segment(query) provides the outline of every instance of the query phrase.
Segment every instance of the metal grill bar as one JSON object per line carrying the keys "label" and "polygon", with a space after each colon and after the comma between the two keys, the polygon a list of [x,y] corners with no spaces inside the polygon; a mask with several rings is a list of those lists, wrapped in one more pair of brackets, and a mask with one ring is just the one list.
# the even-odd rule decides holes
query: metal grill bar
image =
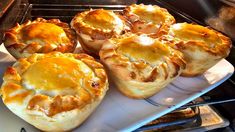
{"label": "metal grill bar", "polygon": [[190,108],[195,107],[207,105],[211,105],[225,103],[234,102],[235,100],[235,99],[221,99],[219,100],[211,100],[200,102],[196,102],[187,104],[179,108],[180,109]]}

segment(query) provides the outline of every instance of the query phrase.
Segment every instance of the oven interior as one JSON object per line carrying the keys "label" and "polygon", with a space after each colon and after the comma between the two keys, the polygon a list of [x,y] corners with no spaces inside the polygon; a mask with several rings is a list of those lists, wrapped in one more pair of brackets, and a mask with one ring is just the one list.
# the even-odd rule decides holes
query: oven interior
{"label": "oven interior", "polygon": [[[42,17],[46,19],[50,19],[55,18],[68,23],[70,22],[74,15],[85,10],[93,9],[102,8],[109,10],[113,10],[117,13],[130,4],[137,3],[151,4],[155,4],[167,9],[176,19],[177,22],[181,22],[196,23],[206,26],[207,24],[203,20],[204,15],[200,14],[199,15],[192,10],[191,15],[189,10],[185,9],[182,4],[176,3],[177,1],[182,2],[182,0],[170,1],[169,2],[158,0],[126,0],[128,1],[123,0],[119,1],[115,0],[110,1],[106,0],[98,0],[100,1],[92,0],[87,1],[85,0],[77,1],[73,0],[65,4],[65,2],[61,0],[54,0],[48,1],[40,0],[12,0],[7,7],[7,11],[4,12],[0,19],[0,36],[2,39],[4,31],[13,26],[17,23],[22,23],[28,20],[33,20],[38,17]],[[220,111],[220,113],[230,121],[230,126],[233,130],[235,127],[231,124],[235,123],[235,112],[233,112],[232,108],[235,108],[234,97],[235,97],[235,93],[233,89],[235,86],[235,76],[233,75],[230,79],[225,82],[212,91],[201,97],[202,100],[198,101],[194,101],[194,103],[188,104],[180,108],[181,109],[191,108],[195,110],[200,106],[207,104],[212,105],[218,110]],[[197,116],[201,113],[197,111],[197,115],[189,119],[170,121],[172,122],[163,122],[153,126],[146,126],[139,129],[136,131],[142,131],[152,129],[157,129],[162,128],[167,126],[171,126],[184,125],[189,123],[187,122],[193,122],[197,120],[198,126],[200,126],[200,118]],[[235,65],[235,51],[233,46],[230,56],[226,59],[232,64]],[[220,6],[224,6],[220,3],[213,6],[217,8]],[[233,39],[233,44],[235,44],[234,41]],[[199,1],[201,0],[194,0]]]}

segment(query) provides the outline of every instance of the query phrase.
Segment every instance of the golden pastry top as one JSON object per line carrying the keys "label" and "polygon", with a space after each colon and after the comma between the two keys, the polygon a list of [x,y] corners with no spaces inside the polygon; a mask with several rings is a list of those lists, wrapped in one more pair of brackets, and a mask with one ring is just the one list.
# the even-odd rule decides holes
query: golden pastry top
{"label": "golden pastry top", "polygon": [[[50,23],[45,23],[39,22],[41,23],[35,23],[28,25],[24,27],[23,26],[19,33],[21,36],[22,34],[22,39],[25,43],[29,44],[36,41],[37,42],[42,42],[39,44],[43,45],[48,44],[53,44],[57,45],[59,44],[68,43],[69,41],[69,40],[66,35],[65,31],[60,27],[54,24]],[[40,41],[37,41],[38,40]]]}
{"label": "golden pastry top", "polygon": [[76,93],[74,92],[77,88],[81,88],[81,84],[77,83],[79,82],[84,78],[87,76],[94,76],[92,70],[82,62],[78,60],[74,59],[70,59],[63,57],[55,57],[53,58],[46,58],[39,61],[33,64],[28,69],[28,70],[23,73],[22,78],[22,82],[25,86],[26,87],[43,90],[62,90],[66,88],[66,90],[72,90],[71,92]]}
{"label": "golden pastry top", "polygon": [[3,84],[1,88],[2,90],[3,100],[5,104],[12,103],[16,103],[25,104],[28,110],[33,110],[40,111],[44,112],[47,116],[52,116],[58,113],[71,110],[78,108],[83,108],[87,104],[100,99],[105,93],[108,88],[107,79],[105,72],[102,65],[94,60],[93,58],[85,54],[75,54],[67,53],[63,54],[59,52],[53,52],[46,54],[34,54],[28,58],[19,59],[13,66],[8,68],[3,78],[4,80]]}
{"label": "golden pastry top", "polygon": [[100,9],[101,10],[93,10],[87,13],[84,17],[84,23],[85,23],[95,28],[104,29],[108,30],[111,29],[115,28],[116,22],[114,15],[116,15],[113,12]]}
{"label": "golden pastry top", "polygon": [[159,41],[155,41],[152,39],[146,36],[143,35],[139,37],[131,37],[123,39],[120,41],[118,43],[117,53],[122,55],[127,56],[132,58],[132,60],[136,60],[140,59],[145,60],[145,61],[150,63],[160,59],[160,58],[164,56],[168,56],[170,54],[170,50],[168,46],[165,45],[160,43]]}
{"label": "golden pastry top", "polygon": [[158,24],[162,24],[165,21],[166,17],[160,7],[156,6],[148,5],[145,6],[141,5],[137,5],[134,7],[132,7],[131,12],[132,13],[136,15],[141,19],[139,20],[146,21],[148,23]]}
{"label": "golden pastry top", "polygon": [[179,23],[172,25],[170,28],[169,34],[178,43],[177,45],[182,48],[188,45],[188,46],[191,45],[197,46],[196,45],[202,49],[209,52],[213,54],[225,56],[228,54],[231,46],[231,40],[227,37],[216,31],[212,29],[207,28],[200,25],[184,23]]}
{"label": "golden pastry top", "polygon": [[175,24],[172,26],[170,31],[175,35],[173,36],[181,40],[186,41],[194,40],[196,41],[203,42],[208,43],[206,44],[210,47],[213,47],[218,44],[221,44],[222,40],[221,39],[217,34],[217,33],[212,30],[199,25],[188,24],[186,23],[183,23],[179,24]]}
{"label": "golden pastry top", "polygon": [[119,35],[124,30],[124,26],[123,22],[114,12],[106,10],[101,9],[97,9],[95,10],[91,10],[80,13],[75,16],[71,22],[71,27],[75,29],[77,33],[82,33],[91,36],[91,38],[100,39],[109,38],[114,35]]}
{"label": "golden pastry top", "polygon": [[[178,75],[179,71],[185,68],[185,62],[183,59],[183,54],[175,50],[166,44],[161,43],[159,40],[150,38],[145,35],[138,36],[133,34],[126,34],[117,38],[113,38],[108,41],[104,43],[102,48],[100,51],[100,57],[104,64],[106,64],[108,68],[112,69],[116,73],[118,78],[125,78],[126,81],[133,80],[141,82],[154,82],[158,78],[165,78],[165,79],[174,77]],[[165,72],[170,69],[173,71],[169,74]]]}
{"label": "golden pastry top", "polygon": [[168,30],[169,30],[169,26],[176,22],[174,18],[167,10],[156,5],[146,5],[140,4],[138,5],[134,4],[125,8],[123,12],[125,18],[131,22],[131,31],[135,33],[140,33],[151,34],[153,38],[160,36],[164,35],[162,34],[167,34]]}
{"label": "golden pastry top", "polygon": [[69,52],[73,52],[77,44],[76,36],[74,31],[70,29],[69,25],[60,21],[60,20],[56,19],[46,20],[42,18],[37,18],[36,20],[32,21],[28,21],[20,25],[18,24],[14,27],[5,32],[4,45],[13,56],[18,59],[19,58],[27,57],[34,53],[47,53],[52,51]]}

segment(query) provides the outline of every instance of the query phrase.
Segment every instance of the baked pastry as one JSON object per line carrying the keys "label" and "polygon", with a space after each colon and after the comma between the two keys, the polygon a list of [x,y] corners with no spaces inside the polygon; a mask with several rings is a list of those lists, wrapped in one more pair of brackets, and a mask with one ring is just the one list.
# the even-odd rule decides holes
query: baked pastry
{"label": "baked pastry", "polygon": [[110,11],[101,9],[96,9],[98,10],[91,10],[80,13],[75,16],[71,22],[71,27],[75,30],[78,35],[78,38],[84,51],[90,54],[94,55],[98,55],[101,47],[104,42],[108,39],[116,35],[120,35],[123,31],[125,29],[125,25],[122,19],[116,15],[114,12]]}
{"label": "baked pastry", "polygon": [[34,53],[47,53],[53,51],[68,52],[72,52],[74,51],[77,44],[77,41],[75,32],[71,29],[67,23],[64,23],[57,19],[46,20],[42,18],[37,18],[36,20],[32,21],[28,21],[21,25],[19,24],[5,32],[4,44],[6,48],[14,57],[18,59],[19,58],[27,57],[33,54]]}
{"label": "baked pastry", "polygon": [[1,87],[3,102],[12,112],[37,128],[44,131],[67,131],[76,127],[86,119],[99,104],[105,95],[108,87],[107,77],[102,65],[94,60],[93,58],[85,54],[76,54],[68,53],[53,52],[46,54],[34,54],[30,57],[17,60],[15,64],[7,69],[3,78],[4,81]]}
{"label": "baked pastry", "polygon": [[187,62],[186,69],[182,72],[182,76],[188,76],[190,77],[199,75],[203,73],[213,66],[222,59],[228,56],[232,43],[231,45],[231,40],[227,37],[216,31],[199,25],[184,23],[179,23],[172,25],[170,28],[169,34],[168,36],[164,36],[163,35],[162,40],[172,41],[170,42],[174,44],[173,47],[180,51],[184,54],[186,62]]}
{"label": "baked pastry", "polygon": [[175,50],[169,46],[162,43],[156,39],[153,39],[144,35],[139,36],[135,35],[125,35],[118,38],[113,38],[103,44],[102,48],[100,51],[100,58],[109,71],[111,79],[116,85],[121,92],[125,95],[132,98],[141,99],[149,97],[157,93],[177,77],[185,66],[185,62],[183,59],[183,55],[179,51]]}
{"label": "baked pastry", "polygon": [[131,31],[135,33],[143,33],[148,34],[152,37],[158,37],[168,33],[169,27],[169,26],[175,23],[175,20],[173,16],[164,8],[162,8],[156,5],[144,5],[142,4],[138,5],[134,4],[125,8],[123,12],[124,15],[131,23],[132,24]]}

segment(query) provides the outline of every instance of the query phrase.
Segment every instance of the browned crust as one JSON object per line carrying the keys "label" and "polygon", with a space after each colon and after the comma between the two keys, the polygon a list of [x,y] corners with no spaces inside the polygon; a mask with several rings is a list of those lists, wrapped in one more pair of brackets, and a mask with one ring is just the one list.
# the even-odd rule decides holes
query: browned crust
{"label": "browned crust", "polygon": [[[139,17],[131,11],[136,8],[142,7],[149,8],[146,6],[151,6],[149,5],[139,4],[140,5],[134,4],[132,4],[124,9],[123,12],[125,18],[130,21],[131,25],[131,31],[138,34],[138,29],[137,32],[135,28],[137,28],[139,24],[144,25],[142,28],[144,29],[142,30],[150,29],[155,27],[155,24],[150,23],[146,23],[148,22],[142,20],[139,18],[135,20],[132,20],[132,17],[135,16]],[[157,32],[150,33],[149,36],[155,38],[159,37],[168,33],[170,26],[171,25],[175,23],[175,19],[167,10],[167,9],[159,7],[160,6],[155,5],[151,5],[152,6],[155,8],[159,9],[163,13],[166,18],[165,21],[160,27]]]}
{"label": "browned crust", "polygon": [[[113,47],[111,53],[110,52],[111,49],[102,49],[100,52],[100,56],[102,61],[111,61],[115,64],[112,65],[118,68],[123,68],[128,69],[130,70],[128,67],[131,67],[131,70],[132,71],[128,71],[129,75],[128,73],[129,76],[125,76],[125,79],[130,80],[134,79],[142,82],[154,82],[157,78],[157,76],[158,70],[154,68],[153,70],[152,68],[151,74],[147,77],[142,77],[140,73],[144,69],[151,64],[146,64],[145,62],[132,62],[131,59],[123,55],[117,53],[116,51],[118,47],[118,43],[117,46]],[[174,63],[173,58],[181,57],[180,56],[176,56],[176,54],[171,54],[175,57],[164,57],[173,61]],[[185,64],[183,63],[176,64],[181,67],[185,67]],[[167,73],[168,73],[167,68],[162,65],[160,67],[166,70],[164,71]],[[132,77],[133,73],[135,73],[135,78]],[[177,61],[181,60],[182,59],[178,59]],[[178,67],[177,70],[180,70]],[[166,61],[168,60],[164,60],[162,61]],[[166,77],[164,78],[167,78],[167,74]],[[138,63],[138,65],[136,64]],[[107,55],[109,56],[106,56]]]}
{"label": "browned crust", "polygon": [[[29,110],[35,110],[43,112],[48,116],[53,116],[59,113],[76,109],[81,109],[87,105],[91,103],[99,100],[105,93],[108,88],[108,83],[107,76],[103,67],[100,63],[96,62],[94,58],[86,54],[75,54],[67,53],[63,54],[58,52],[52,52],[47,54],[41,55],[43,54],[35,54],[27,58],[20,59],[12,66],[14,67],[9,67],[6,71],[4,75],[4,81],[1,90],[2,90],[3,100],[5,104],[14,102],[15,103],[21,103],[30,95],[33,97],[29,101],[27,108]],[[65,56],[76,59],[81,61],[89,67],[95,74],[95,76],[100,79],[96,81],[91,81],[89,77],[85,77],[84,83],[82,88],[78,90],[79,95],[58,95],[54,97],[51,97],[47,95],[39,94],[35,95],[32,88],[32,90],[27,89],[22,85],[21,78],[22,75],[21,68],[25,66],[28,67],[24,61],[27,61],[31,65],[39,60],[43,58],[53,57],[56,56]],[[11,93],[20,89],[26,92],[16,94],[15,96],[10,96]]]}
{"label": "browned crust", "polygon": [[201,72],[196,74],[188,73],[181,73],[181,76],[186,77],[195,77],[203,74],[205,72]]}
{"label": "browned crust", "polygon": [[[129,71],[129,76],[124,77],[129,80],[132,79],[130,80],[134,79],[133,77],[133,73],[135,73],[135,79],[139,80],[137,81],[148,82],[153,82],[155,81],[157,77],[158,71],[157,69],[151,66],[153,68],[150,75],[148,77],[144,78],[145,77],[139,77],[142,76],[138,73],[141,73],[142,70],[151,65],[152,64],[148,64],[144,61],[141,61],[141,60],[137,62],[135,61],[131,61],[131,58],[128,57],[117,53],[117,48],[118,50],[119,44],[118,39],[121,39],[127,37],[133,38],[131,37],[138,37],[135,35],[130,34],[128,35],[121,36],[118,38],[114,38],[109,41],[105,42],[107,43],[111,43],[112,44],[112,48],[110,45],[110,48],[105,48],[101,49],[100,54],[101,60],[104,61],[111,61],[114,63],[113,66],[121,68],[126,68],[126,69],[130,66],[132,71]],[[181,52],[175,50],[169,47],[171,51],[171,54],[168,56],[164,56],[162,60],[163,61],[162,64],[167,63],[171,63],[175,66],[175,70],[176,72],[172,77],[172,78],[176,76],[179,70],[184,69],[185,69],[186,65],[186,63],[184,59],[184,57]],[[169,77],[167,76],[169,68],[161,64],[160,68],[163,68],[165,71],[167,73],[165,78]],[[157,39],[154,41],[158,41]],[[139,78],[140,80],[137,79]]]}
{"label": "browned crust", "polygon": [[[115,80],[129,81],[134,81],[142,83],[149,83],[157,81],[158,78],[162,78],[166,80],[174,78],[179,75],[186,65],[186,63],[181,52],[175,50],[169,47],[171,50],[171,54],[162,58],[161,59],[161,64],[160,64],[156,66],[152,66],[154,64],[150,64],[143,61],[132,61],[131,58],[118,53],[117,50],[120,44],[118,42],[117,38],[113,39],[112,38],[109,42],[105,43],[100,52],[100,57],[102,62],[106,65],[109,70],[111,75],[115,83]],[[123,89],[118,87],[123,94],[131,98],[140,99],[147,97],[151,96],[155,93],[152,93],[152,95],[133,95],[129,92],[122,91]],[[148,72],[151,73],[147,76],[143,76],[142,73],[146,68],[150,68],[151,67],[151,71]],[[164,72],[162,73],[158,74],[160,73],[158,72]],[[122,39],[122,37],[119,38]]]}
{"label": "browned crust", "polygon": [[[18,59],[23,57],[27,57],[29,55],[23,54],[26,53],[30,54],[37,53],[47,53],[52,51],[69,52],[73,52],[75,49],[77,44],[76,35],[74,31],[70,29],[69,25],[66,23],[62,22],[58,19],[54,19],[46,20],[42,18],[37,18],[36,20],[32,21],[30,21],[30,20],[22,24],[21,25],[17,23],[16,26],[12,28],[5,32],[4,41],[4,45],[13,56]],[[67,38],[71,41],[69,43],[61,44],[60,44],[55,48],[50,45],[52,44],[47,44],[44,46],[40,45],[39,43],[33,42],[29,44],[24,43],[23,41],[18,38],[19,33],[21,29],[28,25],[29,25],[34,23],[49,23],[54,24],[62,28],[66,34]],[[13,53],[16,52],[18,53]]]}
{"label": "browned crust", "polygon": [[[172,37],[164,36],[161,39],[169,41],[175,45],[177,49],[182,50],[186,49],[191,46],[197,46],[201,51],[205,51],[206,52],[209,54],[216,56],[221,56],[221,58],[223,58],[227,57],[229,53],[232,46],[232,42],[230,38],[217,31],[214,30],[208,27],[204,27],[202,28],[206,28],[211,31],[212,31],[221,39],[222,43],[218,45],[217,44],[214,48],[210,48],[210,46],[204,42],[200,42],[192,40],[187,41],[179,40],[178,41],[173,39]],[[208,37],[205,35],[201,37]],[[191,24],[194,25],[198,25],[196,24]]]}
{"label": "browned crust", "polygon": [[[113,36],[118,35],[120,34],[115,31],[115,28],[107,30],[106,30],[99,28],[95,28],[91,26],[90,25],[83,22],[82,19],[91,11],[95,11],[93,10],[88,10],[90,11],[85,11],[74,16],[73,20],[71,22],[71,27],[78,33],[82,33],[88,35],[94,40],[103,40],[111,38]],[[104,10],[106,11],[112,13],[113,15],[117,15],[111,11]],[[102,10],[104,9],[96,9],[98,10]],[[124,31],[124,27],[123,25],[123,29]],[[121,18],[120,20],[122,20]],[[117,16],[118,18],[118,15]]]}
{"label": "browned crust", "polygon": [[95,50],[94,48],[90,46],[88,47],[89,46],[85,44],[80,36],[78,34],[77,38],[79,42],[80,43],[82,48],[84,52],[96,58],[99,58],[99,56],[96,52],[96,48]]}
{"label": "browned crust", "polygon": [[[214,32],[217,36],[213,36],[220,38],[221,42],[220,44],[216,44],[214,47],[210,47],[210,45],[205,42],[201,41],[193,40],[186,40],[188,41],[181,40],[177,38],[177,40],[174,36],[174,33],[170,31],[171,32],[167,35],[161,37],[160,40],[164,41],[165,43],[178,50],[184,52],[184,51],[196,52],[203,52],[208,54],[208,56],[213,56],[216,58],[210,58],[213,59],[220,60],[228,56],[231,48],[232,47],[232,43],[231,39],[227,37],[221,33],[212,29],[208,27],[200,27],[208,29],[204,31],[208,31],[207,30]],[[187,77],[191,77],[200,75],[204,73],[206,69],[206,67],[204,71],[199,71],[196,73],[184,72],[180,75]],[[187,62],[192,61],[189,56],[185,55],[185,59]],[[205,32],[203,36],[202,34],[202,38],[206,38],[207,37],[207,33]],[[196,26],[198,24],[191,24],[191,26],[195,25]],[[203,57],[202,60],[204,59]],[[183,24],[185,24],[184,22]],[[182,30],[184,30],[183,28]],[[208,59],[210,59],[209,57]]]}
{"label": "browned crust", "polygon": [[175,71],[172,75],[171,78],[173,78],[180,74],[179,72],[181,68],[184,69],[186,68],[186,62],[183,56],[179,57],[173,56],[174,57],[170,57],[172,58],[170,59],[175,69]]}
{"label": "browned crust", "polygon": [[[152,82],[157,78],[157,74],[158,74],[157,68],[154,68],[151,72],[151,73],[148,77],[143,80],[143,82]],[[165,77],[165,79],[166,79],[166,78]]]}
{"label": "browned crust", "polygon": [[215,56],[221,56],[221,58],[223,58],[227,57],[232,46],[232,42],[231,39],[216,31],[215,31],[218,36],[222,40],[222,44],[221,45],[217,45],[215,48],[211,48],[205,43],[193,41],[183,42],[176,42],[175,44],[177,48],[177,49],[182,50],[183,50],[189,47],[190,46],[196,46],[201,50],[207,52],[207,53],[212,55]]}
{"label": "browned crust", "polygon": [[[120,90],[123,95],[129,98],[136,99],[143,99],[148,98],[154,95],[156,93],[154,93],[150,95],[146,95],[138,96],[131,94],[127,92],[123,92]],[[120,89],[119,87],[118,89]]]}

